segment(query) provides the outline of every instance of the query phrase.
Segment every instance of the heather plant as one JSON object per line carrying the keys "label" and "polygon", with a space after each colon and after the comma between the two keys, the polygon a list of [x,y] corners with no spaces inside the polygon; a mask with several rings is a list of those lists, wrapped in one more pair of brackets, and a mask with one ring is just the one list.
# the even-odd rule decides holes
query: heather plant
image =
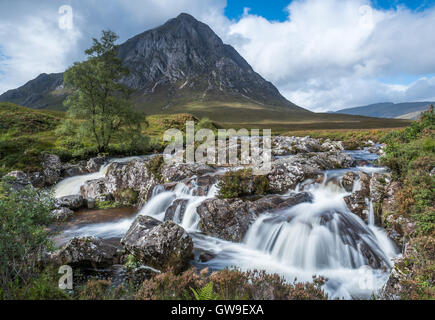
{"label": "heather plant", "polygon": [[192,299],[203,300],[210,299],[233,300],[247,299],[266,300],[327,299],[327,295],[321,288],[326,279],[314,277],[312,283],[289,283],[282,277],[276,274],[268,274],[264,271],[260,271],[256,270],[244,272],[236,269],[226,269],[209,274],[208,269],[204,269],[199,273],[192,268],[182,273],[177,275],[170,271],[153,276],[151,279],[145,280],[138,290],[135,296],[136,299],[167,299],[171,300],[186,299]]}

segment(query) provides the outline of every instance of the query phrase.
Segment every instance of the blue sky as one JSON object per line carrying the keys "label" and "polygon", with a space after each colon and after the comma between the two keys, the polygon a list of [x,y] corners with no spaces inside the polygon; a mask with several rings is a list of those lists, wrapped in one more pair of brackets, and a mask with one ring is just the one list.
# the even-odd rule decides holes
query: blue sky
{"label": "blue sky", "polygon": [[[285,21],[288,17],[288,11],[285,9],[291,1],[287,0],[271,0],[267,1],[261,0],[227,0],[227,5],[225,9],[225,15],[231,19],[238,19],[242,16],[245,7],[250,8],[250,13],[252,14],[259,15],[269,20]],[[413,10],[421,11],[429,7],[434,6],[435,0],[371,0],[373,7],[381,9],[392,9],[400,5],[405,6]]]}
{"label": "blue sky", "polygon": [[[435,45],[433,34],[435,27],[435,0],[412,1],[408,0],[260,0],[109,0],[105,1],[95,0],[0,0],[0,93],[20,86],[41,73],[62,72],[74,62],[84,59],[83,51],[90,45],[92,37],[98,37],[102,29],[109,28],[120,34],[120,43],[146,30],[159,26],[182,12],[189,13],[212,28],[224,42],[230,44],[245,58],[255,71],[274,84],[287,99],[301,106],[314,111],[325,111],[386,101],[394,102],[435,100]],[[66,3],[73,8],[73,28],[66,30],[59,28],[59,8]]]}

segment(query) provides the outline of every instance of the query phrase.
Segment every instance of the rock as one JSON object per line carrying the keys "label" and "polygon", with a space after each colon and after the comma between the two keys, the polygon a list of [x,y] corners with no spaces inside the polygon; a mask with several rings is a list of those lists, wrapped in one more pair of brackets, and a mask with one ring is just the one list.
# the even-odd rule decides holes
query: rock
{"label": "rock", "polygon": [[146,266],[138,266],[140,267],[130,269],[126,268],[125,272],[125,276],[124,280],[129,281],[127,282],[131,283],[137,288],[141,285],[142,285],[144,281],[150,279],[154,276],[160,273],[159,271],[150,267]]}
{"label": "rock", "polygon": [[187,199],[177,199],[173,201],[173,203],[166,209],[165,213],[164,220],[165,221],[169,220],[180,224],[183,219],[186,208],[188,201]]}
{"label": "rock", "polygon": [[87,173],[89,172],[86,167],[86,163],[73,164],[67,163],[62,165],[62,177],[66,178],[69,177],[86,174]]}
{"label": "rock", "polygon": [[27,187],[32,186],[27,174],[22,171],[12,171],[5,175],[6,176],[2,179],[5,180],[9,184],[12,189],[16,191],[20,191],[26,188]]}
{"label": "rock", "polygon": [[89,159],[86,164],[86,168],[88,172],[96,172],[100,170],[101,166],[102,166],[106,163],[107,159],[106,157],[96,157]]}
{"label": "rock", "polygon": [[45,177],[45,184],[48,185],[52,185],[56,183],[60,180],[61,176],[61,168],[62,170],[61,162],[58,156],[56,155],[50,154],[46,154],[43,158],[42,165],[43,169],[43,173]]}
{"label": "rock", "polygon": [[203,263],[206,262],[207,262],[215,258],[216,256],[216,255],[210,252],[203,252],[199,254],[198,260]]}
{"label": "rock", "polygon": [[[393,268],[391,269],[389,277],[386,283],[380,292],[380,299],[389,300],[400,300],[403,294],[409,293],[403,289],[402,285],[403,282],[409,280],[414,276],[412,270],[414,264],[408,261],[424,259],[420,255],[417,247],[419,244],[419,240],[414,238],[405,244],[402,256],[396,259],[395,259]],[[430,246],[434,248],[433,244],[434,244],[433,240],[426,243],[426,251]],[[422,241],[427,241],[426,239]]]}
{"label": "rock", "polygon": [[30,172],[29,178],[32,185],[36,188],[41,188],[45,186],[46,185],[45,176],[43,172],[32,172],[31,174]]}
{"label": "rock", "polygon": [[205,175],[203,174],[214,172],[213,168],[205,164],[199,163],[165,163],[161,169],[161,175],[165,182],[169,182],[180,181],[195,175],[198,176]]}
{"label": "rock", "polygon": [[210,190],[210,189],[218,180],[220,178],[214,175],[204,175],[199,177],[191,180],[194,180],[190,182],[194,187],[193,193],[191,193],[195,196],[206,196]]}
{"label": "rock", "polygon": [[345,172],[347,173],[343,176],[341,183],[343,187],[347,192],[351,192],[353,188],[353,186],[355,179],[356,175],[354,172],[350,171],[349,172]]}
{"label": "rock", "polygon": [[94,209],[96,207],[96,203],[95,199],[91,198],[85,198],[84,200],[86,204],[86,207],[89,209]]}
{"label": "rock", "polygon": [[386,217],[384,225],[386,225],[385,229],[386,229],[387,234],[395,243],[399,248],[403,247],[406,242],[413,234],[417,228],[416,224],[407,218],[403,216],[391,214]]}
{"label": "rock", "polygon": [[110,195],[106,187],[106,180],[105,178],[101,178],[99,179],[89,180],[84,183],[80,188],[80,192],[83,198],[87,198],[96,200],[101,201],[105,201],[110,199]]}
{"label": "rock", "polygon": [[331,141],[330,139],[326,139],[322,144],[319,139],[310,138],[309,136],[303,137],[298,137],[290,136],[292,137],[282,136],[273,136],[272,139],[272,154],[275,156],[281,156],[300,153],[321,152],[334,152],[341,151],[344,149],[341,141]]}
{"label": "rock", "polygon": [[[386,283],[383,287],[380,292],[379,298],[383,300],[400,300],[400,294],[402,291],[402,287],[400,283],[401,279],[405,277],[400,270],[393,266],[393,268],[391,269],[389,277]],[[397,262],[397,258],[395,262],[396,264]]]}
{"label": "rock", "polygon": [[385,174],[375,173],[373,173],[372,177],[371,177],[369,185],[370,195],[371,200],[375,203],[380,203],[383,201],[385,194],[385,189],[388,183],[389,179],[389,175]]}
{"label": "rock", "polygon": [[369,197],[370,195],[370,176],[366,173],[362,171],[361,170],[358,174],[361,188],[360,189],[363,196],[364,197]]}
{"label": "rock", "polygon": [[239,242],[243,239],[251,224],[255,221],[259,214],[269,211],[285,208],[304,202],[311,201],[311,194],[303,192],[292,195],[288,197],[282,197],[274,195],[263,197],[255,201],[246,201],[239,199],[219,199],[213,198],[205,200],[197,209],[197,212],[200,217],[200,230],[205,233],[228,241]]}
{"label": "rock", "polygon": [[105,241],[99,238],[91,237],[76,238],[76,237],[68,241],[66,245],[53,254],[51,260],[58,264],[65,264],[74,267],[74,266],[82,268],[98,268],[110,266],[116,262],[117,247],[108,241]]}
{"label": "rock", "polygon": [[183,228],[171,221],[161,222],[153,218],[146,216],[138,216],[135,220],[126,234],[121,241],[127,251],[134,255],[135,258],[142,263],[162,271],[166,271],[171,269],[175,272],[178,273],[186,269],[190,260],[193,258],[193,242],[191,238]]}
{"label": "rock", "polygon": [[151,190],[158,182],[152,173],[148,168],[148,162],[145,160],[134,160],[126,163],[112,162],[108,168],[105,179],[105,186],[107,190],[117,202],[129,205],[139,202],[139,206],[147,200]]}
{"label": "rock", "polygon": [[366,199],[364,195],[363,191],[359,190],[354,192],[351,195],[344,197],[344,201],[345,201],[350,211],[360,217],[363,221],[367,223],[368,221],[368,213]]}
{"label": "rock", "polygon": [[250,225],[254,222],[257,217],[257,214],[249,209],[248,201],[244,201],[239,199],[207,199],[197,208],[197,212],[200,217],[200,230],[205,233],[229,241],[240,242],[246,233]]}
{"label": "rock", "polygon": [[278,159],[272,163],[271,170],[268,174],[267,177],[269,181],[271,192],[282,193],[290,189],[294,189],[299,182],[309,178],[316,178],[324,170],[344,168],[351,167],[354,163],[354,161],[348,154],[340,152],[317,152],[315,153],[300,154],[286,158]]}
{"label": "rock", "polygon": [[343,143],[340,141],[331,141],[330,139],[326,139],[321,146],[321,149],[324,151],[330,151],[334,152],[339,151],[343,151],[344,149]]}
{"label": "rock", "polygon": [[71,195],[62,197],[56,199],[56,203],[58,207],[66,207],[70,209],[75,210],[79,209],[83,207],[84,203],[83,197],[80,195]]}
{"label": "rock", "polygon": [[74,213],[71,209],[64,207],[60,207],[62,208],[56,209],[51,211],[51,213],[54,217],[56,221],[65,221],[72,217]]}

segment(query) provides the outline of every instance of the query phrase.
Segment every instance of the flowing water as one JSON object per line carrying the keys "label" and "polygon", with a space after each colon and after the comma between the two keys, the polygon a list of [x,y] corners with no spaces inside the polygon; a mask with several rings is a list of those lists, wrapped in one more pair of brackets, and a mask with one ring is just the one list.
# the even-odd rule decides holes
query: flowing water
{"label": "flowing water", "polygon": [[102,178],[104,177],[110,164],[114,162],[120,162],[118,163],[128,162],[132,160],[139,159],[144,159],[150,156],[132,156],[134,157],[117,158],[113,158],[103,165],[101,167],[99,171],[93,173],[75,176],[64,179],[54,186],[54,192],[56,199],[64,196],[80,194],[80,188],[86,181],[91,180]]}
{"label": "flowing water", "polygon": [[[151,198],[137,214],[150,216],[163,221],[166,210],[177,201],[172,220],[184,227],[192,236],[196,250],[202,250],[213,254],[214,258],[206,262],[192,261],[194,265],[200,268],[208,267],[212,270],[217,270],[227,267],[235,267],[242,270],[263,269],[271,273],[279,273],[289,281],[311,281],[313,275],[322,276],[328,279],[324,288],[331,298],[368,298],[386,282],[393,260],[398,254],[392,242],[383,230],[374,225],[374,215],[370,199],[367,199],[370,208],[368,224],[364,223],[359,217],[350,212],[345,203],[343,197],[350,194],[341,187],[340,179],[348,171],[381,172],[386,169],[367,166],[346,169],[326,171],[322,182],[318,183],[308,180],[300,184],[296,189],[310,192],[313,197],[312,202],[307,202],[285,209],[260,215],[250,228],[241,243],[235,243],[201,234],[198,228],[199,217],[195,209],[206,199],[215,197],[217,189],[215,185],[210,188],[205,196],[197,196],[198,186],[194,183],[187,184],[180,182],[171,190],[167,190],[162,186],[155,187]],[[104,238],[121,237],[125,234],[134,219],[134,215],[114,221],[90,223],[65,233],[65,237],[91,235]],[[350,154],[359,160],[373,160],[374,156],[366,151]],[[70,180],[69,190],[78,189]],[[360,188],[358,179],[354,185],[354,191]],[[74,183],[79,184],[83,180],[75,179]],[[102,168],[98,174],[102,175],[106,169]]]}

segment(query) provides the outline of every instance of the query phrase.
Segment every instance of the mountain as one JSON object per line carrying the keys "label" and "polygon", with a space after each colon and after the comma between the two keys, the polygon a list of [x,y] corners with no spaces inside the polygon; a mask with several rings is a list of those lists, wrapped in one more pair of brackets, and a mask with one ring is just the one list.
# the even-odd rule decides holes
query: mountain
{"label": "mountain", "polygon": [[[118,53],[124,65],[129,68],[130,74],[121,81],[133,89],[132,99],[138,109],[142,110],[147,114],[166,114],[189,113],[199,118],[207,117],[225,127],[238,127],[271,128],[288,131],[306,129],[399,127],[409,123],[404,120],[384,120],[339,114],[314,113],[300,107],[284,98],[275,86],[256,73],[243,57],[231,46],[223,43],[210,27],[187,14],[183,13],[177,17],[156,28],[137,35],[121,44]],[[62,102],[68,93],[63,84],[63,73],[43,74],[16,89],[10,90],[0,96],[0,101],[11,102],[33,108],[64,109]]]}
{"label": "mountain", "polygon": [[[169,112],[171,108],[189,103],[205,102],[255,105],[261,108],[265,106],[287,108],[287,111],[310,112],[286,100],[278,91],[275,86],[261,77],[232,46],[223,43],[210,27],[187,14],[183,13],[176,18],[170,20],[160,27],[139,34],[120,45],[118,54],[131,74],[122,81],[136,92],[132,97],[138,105],[154,113],[164,110]],[[10,90],[0,96],[0,101],[6,101],[34,108],[48,108],[60,103],[65,96],[62,90],[62,73],[55,74],[42,74],[17,89]]]}
{"label": "mountain", "polygon": [[63,73],[55,73],[49,74],[43,73],[34,79],[29,81],[19,88],[10,90],[1,95],[0,96],[0,102],[9,102],[37,109],[48,108],[57,105],[61,105],[66,95],[63,86]]}
{"label": "mountain", "polygon": [[396,103],[386,102],[384,103],[380,103],[357,107],[339,110],[334,112],[336,113],[367,116],[371,117],[388,118],[409,119],[413,119],[417,118],[420,113],[428,109],[431,104],[435,104],[435,102],[416,102]]}

